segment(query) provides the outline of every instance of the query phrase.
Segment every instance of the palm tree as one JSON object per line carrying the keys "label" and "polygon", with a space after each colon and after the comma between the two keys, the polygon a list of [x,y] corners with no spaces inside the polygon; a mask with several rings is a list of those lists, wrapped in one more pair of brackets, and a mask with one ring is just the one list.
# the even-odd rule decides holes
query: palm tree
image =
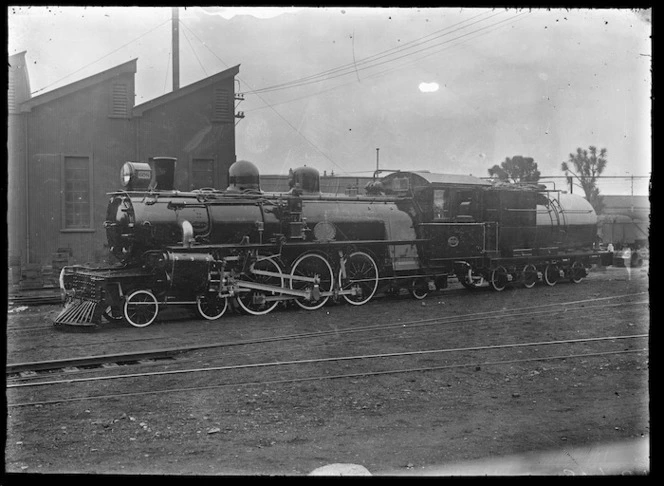
{"label": "palm tree", "polygon": [[[607,162],[607,149],[603,148],[598,152],[596,146],[589,146],[588,150],[578,148],[575,154],[570,153],[568,162],[562,162],[561,169],[566,175],[570,174],[579,181],[587,199],[595,209],[596,213],[600,213],[603,207],[603,202],[596,184],[598,178],[605,169]],[[570,168],[570,164],[574,167],[574,171]]]}

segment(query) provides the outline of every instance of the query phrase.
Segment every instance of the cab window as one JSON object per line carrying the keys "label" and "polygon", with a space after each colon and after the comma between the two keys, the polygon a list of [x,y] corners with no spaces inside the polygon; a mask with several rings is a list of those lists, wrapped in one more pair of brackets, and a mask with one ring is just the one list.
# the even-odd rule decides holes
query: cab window
{"label": "cab window", "polygon": [[445,189],[435,189],[433,192],[433,215],[435,220],[446,220],[450,218],[450,211],[449,190]]}
{"label": "cab window", "polygon": [[475,199],[473,191],[460,191],[458,195],[458,206],[456,216],[457,220],[462,221],[474,221],[475,205]]}

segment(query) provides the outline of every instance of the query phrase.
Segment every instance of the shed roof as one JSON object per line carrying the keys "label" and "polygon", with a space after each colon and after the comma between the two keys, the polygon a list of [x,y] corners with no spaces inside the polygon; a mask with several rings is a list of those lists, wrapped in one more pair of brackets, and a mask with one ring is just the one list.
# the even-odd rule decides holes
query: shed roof
{"label": "shed roof", "polygon": [[135,74],[137,59],[132,60],[91,76],[40,95],[34,97],[21,104],[21,112],[29,112],[35,107],[74,93],[81,90],[116,77],[121,74],[128,73]]}
{"label": "shed roof", "polygon": [[226,78],[233,77],[239,73],[239,64],[230,68],[191,84],[136,106],[132,110],[132,116],[140,116],[147,111],[185,96],[189,95],[198,90],[214,84]]}

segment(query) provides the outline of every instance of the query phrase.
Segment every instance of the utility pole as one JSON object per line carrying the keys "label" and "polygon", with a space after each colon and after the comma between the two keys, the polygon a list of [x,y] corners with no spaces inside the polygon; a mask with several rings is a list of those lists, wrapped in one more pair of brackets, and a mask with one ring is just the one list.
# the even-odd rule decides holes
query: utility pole
{"label": "utility pole", "polygon": [[177,7],[172,7],[172,46],[173,68],[173,91],[179,90],[179,11]]}
{"label": "utility pole", "polygon": [[379,170],[379,148],[376,148],[376,172],[380,171]]}

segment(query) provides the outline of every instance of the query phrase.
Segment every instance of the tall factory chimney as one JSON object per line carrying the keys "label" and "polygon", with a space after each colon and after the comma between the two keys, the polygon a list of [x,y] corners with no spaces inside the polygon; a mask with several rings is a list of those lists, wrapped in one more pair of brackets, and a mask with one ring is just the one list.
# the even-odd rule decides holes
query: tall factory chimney
{"label": "tall factory chimney", "polygon": [[173,67],[173,91],[179,90],[179,19],[179,11],[177,7],[172,7],[172,45]]}

